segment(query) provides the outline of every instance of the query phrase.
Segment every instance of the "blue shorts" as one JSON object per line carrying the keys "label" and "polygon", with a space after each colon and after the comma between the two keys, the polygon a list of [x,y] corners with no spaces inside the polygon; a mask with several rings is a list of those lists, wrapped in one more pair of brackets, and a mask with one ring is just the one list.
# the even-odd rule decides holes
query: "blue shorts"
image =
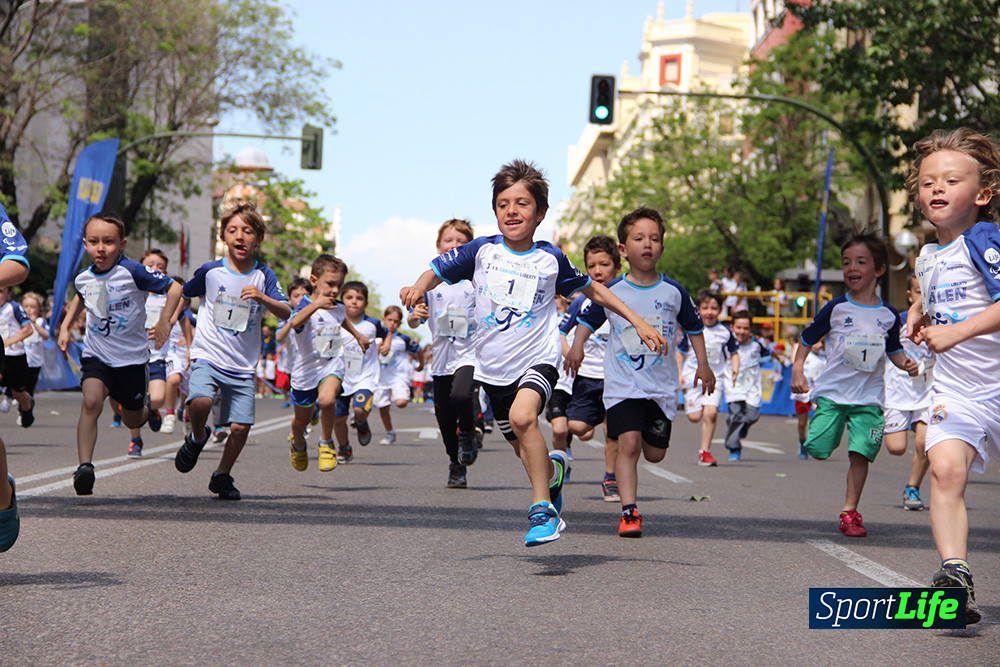
{"label": "blue shorts", "polygon": [[353,408],[367,411],[371,410],[373,398],[373,392],[369,390],[359,390],[350,395],[341,394],[336,400],[335,416],[344,417],[349,415]]}
{"label": "blue shorts", "polygon": [[571,421],[579,421],[593,427],[603,423],[605,416],[605,410],[603,402],[603,390],[604,384],[603,380],[584,377],[577,375],[574,381],[572,396],[566,408],[566,417]]}
{"label": "blue shorts", "polygon": [[165,360],[161,359],[162,360],[150,361],[148,365],[149,380],[159,380],[166,381],[166,364]]}
{"label": "blue shorts", "polygon": [[216,393],[220,393],[219,408],[219,423],[253,424],[255,419],[255,379],[235,377],[221,371],[204,361],[196,361],[191,364],[191,372],[189,383],[188,403],[195,398],[203,397],[214,398]]}
{"label": "blue shorts", "polygon": [[317,403],[319,386],[318,386],[308,390],[291,389],[291,399],[294,406],[301,407],[312,407]]}

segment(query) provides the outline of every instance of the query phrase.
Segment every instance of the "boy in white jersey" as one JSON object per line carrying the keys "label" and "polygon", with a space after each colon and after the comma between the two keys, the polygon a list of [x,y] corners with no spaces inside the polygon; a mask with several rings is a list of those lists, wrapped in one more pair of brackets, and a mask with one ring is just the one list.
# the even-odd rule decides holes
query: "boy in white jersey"
{"label": "boy in white jersey", "polygon": [[[336,453],[333,447],[333,434],[337,396],[341,390],[345,369],[341,328],[355,338],[362,349],[367,349],[370,341],[359,334],[346,318],[347,314],[345,307],[337,298],[347,273],[347,266],[343,261],[325,252],[313,261],[310,275],[311,295],[302,295],[289,320],[277,333],[277,342],[294,341],[291,378],[292,400],[295,407],[289,438],[292,466],[300,472],[308,468],[305,433],[317,405],[321,424],[321,437],[318,444],[318,466],[322,472],[333,470],[337,464]],[[288,338],[289,332],[294,332],[293,338]]]}
{"label": "boy in white jersey", "polygon": [[187,301],[199,296],[201,300],[194,338],[190,350],[191,372],[187,405],[192,430],[175,456],[175,466],[182,474],[192,470],[212,432],[205,426],[218,393],[220,411],[219,422],[229,424],[229,432],[220,461],[210,480],[209,491],[226,500],[240,500],[241,494],[235,486],[231,471],[246,442],[255,417],[255,367],[260,354],[261,324],[265,309],[280,319],[288,319],[290,308],[273,271],[254,259],[254,253],[265,237],[266,224],[252,203],[236,202],[220,218],[219,236],[228,249],[225,258],[205,263],[184,286],[183,293]]}
{"label": "boy in white jersey", "polygon": [[749,429],[759,418],[762,399],[760,362],[772,355],[772,346],[765,345],[752,334],[752,315],[746,310],[736,310],[732,318],[732,330],[738,344],[739,366],[738,372],[731,375],[727,373],[723,377],[724,391],[728,407],[727,430],[725,438],[725,446],[730,452],[728,460],[736,463],[741,460],[742,445],[741,440],[746,437]]}
{"label": "boy in white jersey", "polygon": [[92,460],[97,437],[97,424],[105,399],[109,396],[121,406],[122,421],[128,428],[137,428],[147,421],[150,414],[147,391],[150,329],[146,327],[145,301],[148,293],[167,293],[165,305],[151,331],[155,347],[163,346],[169,336],[171,315],[176,309],[181,297],[181,286],[168,277],[121,255],[126,243],[124,222],[113,216],[98,214],[87,220],[84,229],[84,247],[94,265],[76,275],[74,283],[77,292],[69,306],[59,331],[58,346],[65,353],[70,340],[69,328],[82,308],[86,308],[86,330],[81,361],[81,384],[83,397],[77,432],[79,465],[72,478],[77,495],[91,495],[96,476]]}
{"label": "boy in white jersey", "polygon": [[911,201],[918,203],[923,216],[937,229],[938,243],[923,247],[916,268],[923,298],[909,309],[909,328],[915,342],[923,341],[938,355],[934,369],[932,409],[926,444],[931,476],[930,523],[942,564],[932,581],[935,586],[965,586],[969,593],[966,617],[969,624],[981,620],[967,559],[968,523],[965,495],[970,470],[984,473],[991,451],[1000,451],[1000,304],[1000,233],[995,222],[997,195],[1000,190],[1000,149],[994,140],[964,127],[951,133],[937,131],[914,145],[915,158],[906,182]]}
{"label": "boy in white jersey", "polygon": [[19,304],[11,299],[12,292],[10,287],[0,285],[0,335],[4,348],[5,357],[2,370],[2,381],[19,407],[19,420],[22,427],[30,427],[34,421],[34,400],[28,391],[30,380],[30,374],[24,342],[32,333],[34,329],[30,319],[24,312]]}
{"label": "boy in white jersey", "polygon": [[[685,413],[691,423],[701,423],[701,436],[698,460],[700,466],[716,466],[717,462],[710,450],[723,393],[721,382],[716,385],[713,391],[704,392],[702,387],[697,386],[696,375],[698,367],[697,357],[692,352],[685,337],[677,348],[677,359],[682,361],[680,375],[684,398]],[[702,289],[697,294],[698,311],[704,326],[703,334],[708,362],[714,377],[722,379],[727,376],[734,377],[739,373],[740,361],[738,344],[731,330],[719,321],[723,300],[722,293],[708,289]]]}
{"label": "boy in white jersey", "polygon": [[[478,410],[478,387],[473,379],[475,360],[474,338],[477,327],[475,312],[475,289],[470,281],[464,280],[451,285],[444,283],[427,293],[425,300],[417,304],[407,318],[408,325],[413,329],[423,322],[428,324],[432,338],[429,348],[425,348],[425,357],[430,351],[429,370],[433,381],[434,412],[449,461],[448,488],[467,489],[467,468],[478,458],[474,434],[476,414]],[[473,240],[475,234],[469,221],[462,219],[451,219],[442,224],[438,231],[436,247],[439,256]]]}
{"label": "boy in white jersey", "polygon": [[[584,442],[592,439],[598,425],[605,422],[606,412],[603,401],[604,371],[604,355],[610,334],[610,323],[606,323],[585,341],[583,349],[584,356],[573,380],[571,396],[566,409],[568,431]],[[619,274],[621,263],[620,253],[617,243],[607,234],[598,234],[588,240],[583,249],[585,266],[588,274],[595,282],[606,285]],[[614,438],[606,437],[604,449],[605,471],[601,486],[603,499],[607,502],[621,502],[615,473],[618,447],[618,443]],[[581,294],[572,302],[560,327],[565,349],[569,350],[568,334],[576,327],[579,314],[590,305],[590,300]]]}
{"label": "boy in white jersey", "polygon": [[43,345],[44,341],[49,339],[49,335],[46,321],[41,315],[44,299],[39,293],[29,292],[22,295],[21,304],[22,309],[32,325],[32,333],[24,342],[27,363],[29,370],[29,379],[27,391],[33,398],[41,368],[44,364],[44,352]]}
{"label": "boy in white jersey", "polygon": [[342,379],[343,391],[336,399],[334,433],[338,443],[337,462],[346,463],[353,459],[353,451],[348,438],[348,416],[353,418],[352,425],[357,429],[359,445],[366,446],[371,440],[371,431],[368,419],[373,403],[374,393],[378,387],[380,372],[379,355],[388,353],[391,340],[388,331],[379,320],[364,314],[368,304],[368,287],[359,281],[350,281],[341,286],[341,297],[346,310],[345,323],[349,322],[367,341],[382,340],[378,348],[374,345],[362,346],[359,341],[352,338],[343,341],[344,374]]}
{"label": "boy in white jersey", "polygon": [[616,474],[622,509],[619,525],[619,536],[634,538],[641,537],[642,519],[637,507],[637,464],[641,455],[654,464],[662,460],[669,445],[672,420],[675,415],[678,389],[678,372],[672,348],[680,330],[688,332],[694,354],[700,362],[696,371],[696,381],[709,393],[716,382],[706,358],[701,320],[692,300],[680,285],[655,269],[662,254],[664,225],[659,212],[647,207],[640,207],[622,218],[617,230],[621,253],[629,262],[629,271],[624,277],[609,281],[608,289],[661,333],[667,344],[666,354],[660,356],[650,352],[637,338],[633,324],[595,304],[589,305],[577,319],[580,324],[566,364],[573,370],[579,368],[590,333],[599,331],[605,321],[610,321],[610,337],[604,356],[603,402],[607,410],[607,436],[617,440]]}
{"label": "boy in white jersey", "polygon": [[[905,353],[918,362],[920,371],[917,376],[911,377],[892,366],[886,364],[885,377],[886,392],[885,415],[885,445],[888,452],[896,457],[905,454],[907,447],[907,431],[913,429],[915,445],[909,479],[903,491],[903,509],[920,511],[925,508],[919,488],[929,466],[925,451],[926,435],[932,397],[933,368],[935,356],[926,345],[914,343],[903,335],[901,340]],[[912,272],[908,278],[907,298],[911,305],[921,299],[920,285]],[[902,325],[905,330],[909,312],[901,314]]]}
{"label": "boy in white jersey", "polygon": [[801,335],[793,366],[792,390],[803,394],[810,389],[804,373],[804,363],[810,346],[824,337],[827,362],[811,394],[816,406],[805,445],[808,454],[818,459],[827,459],[839,445],[846,425],[848,433],[849,467],[844,505],[840,515],[839,530],[849,537],[864,537],[868,533],[857,510],[869,467],[880,449],[883,435],[884,373],[885,356],[898,367],[913,375],[917,374],[917,363],[904,353],[899,339],[900,319],[897,312],[877,296],[878,280],[885,272],[888,262],[888,248],[884,239],[873,232],[865,231],[851,235],[842,246],[843,274],[848,293],[827,303]]}
{"label": "boy in white jersey", "polygon": [[[159,432],[162,426],[162,418],[159,412],[164,403],[166,395],[166,359],[170,346],[169,341],[157,348],[154,341],[150,341],[150,359],[148,363],[148,388],[150,413],[148,424],[152,431]],[[168,258],[160,249],[151,248],[144,251],[140,261],[146,267],[162,274],[167,275]],[[164,308],[166,295],[153,294],[147,298],[145,306],[146,314],[146,325],[150,330],[154,326]],[[126,456],[130,458],[141,458],[143,445],[140,427],[130,429],[130,440]],[[171,313],[171,322],[177,313]]]}
{"label": "boy in white jersey", "polygon": [[535,546],[556,540],[566,525],[560,516],[562,483],[569,462],[564,453],[556,451],[547,457],[546,443],[537,421],[557,378],[555,366],[560,360],[560,345],[553,333],[558,319],[553,296],[557,292],[567,297],[582,289],[590,299],[623,315],[636,327],[640,338],[654,350],[667,346],[662,336],[601,285],[595,284],[571,265],[559,249],[545,241],[535,242],[533,237],[548,208],[548,185],[542,173],[532,164],[517,159],[503,167],[494,177],[492,205],[501,235],[476,239],[436,258],[413,286],[401,290],[401,302],[411,308],[441,282],[455,283],[470,278],[476,289],[476,315],[480,325],[476,337],[477,359],[475,378],[486,387],[497,423],[524,465],[532,486],[533,502],[529,509],[530,528],[525,537],[525,546]]}
{"label": "boy in white jersey", "polygon": [[373,405],[379,409],[381,418],[386,434],[379,444],[384,445],[393,445],[396,441],[396,434],[393,429],[390,411],[393,405],[400,409],[407,407],[412,383],[413,368],[409,355],[419,353],[420,347],[418,343],[405,334],[397,333],[403,319],[403,311],[399,306],[391,305],[384,310],[382,323],[391,338],[388,354],[379,355],[380,369],[379,385],[373,399]]}

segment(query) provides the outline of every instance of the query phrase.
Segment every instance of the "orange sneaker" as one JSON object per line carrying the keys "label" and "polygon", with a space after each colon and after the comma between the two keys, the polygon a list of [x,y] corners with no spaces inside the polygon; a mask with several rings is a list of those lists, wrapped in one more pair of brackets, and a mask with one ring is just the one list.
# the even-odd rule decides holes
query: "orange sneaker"
{"label": "orange sneaker", "polygon": [[840,523],[839,530],[847,536],[854,537],[866,537],[867,533],[866,529],[862,524],[862,516],[855,510],[840,513]]}
{"label": "orange sneaker", "polygon": [[636,538],[641,537],[641,524],[642,520],[641,516],[637,511],[633,509],[622,515],[619,530],[619,536],[624,537]]}
{"label": "orange sneaker", "polygon": [[706,450],[699,450],[699,458],[698,465],[706,467],[717,466],[718,462],[710,452]]}

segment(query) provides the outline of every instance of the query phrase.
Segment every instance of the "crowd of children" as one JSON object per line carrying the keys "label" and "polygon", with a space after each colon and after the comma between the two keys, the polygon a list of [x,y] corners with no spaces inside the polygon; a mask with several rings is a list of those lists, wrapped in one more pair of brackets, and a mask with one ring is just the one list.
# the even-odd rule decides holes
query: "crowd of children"
{"label": "crowd of children", "polygon": [[[58,347],[67,350],[79,312],[86,315],[81,364],[82,403],[77,431],[78,466],[72,477],[77,495],[93,494],[98,420],[108,397],[132,435],[127,455],[142,457],[141,427],[172,433],[181,414],[191,427],[175,457],[177,471],[189,473],[212,434],[208,419],[227,427],[223,452],[207,488],[224,500],[241,498],[231,473],[255,419],[255,398],[276,390],[294,410],[288,443],[294,470],[308,469],[308,425],[320,423],[317,457],[321,472],[353,460],[350,427],[363,447],[371,441],[370,411],[378,407],[388,446],[397,441],[390,410],[407,408],[415,370],[432,377],[435,413],[449,463],[447,487],[464,488],[481,444],[478,389],[484,389],[497,425],[525,469],[531,492],[525,546],[554,542],[566,528],[564,483],[570,473],[571,439],[590,440],[601,428],[606,442],[602,498],[620,503],[619,536],[642,536],[638,497],[638,461],[663,461],[681,395],[688,420],[701,424],[698,464],[717,466],[710,450],[722,401],[729,408],[724,441],[732,463],[742,460],[742,440],[761,414],[761,362],[769,357],[785,363],[779,348],[755,337],[745,301],[729,293],[745,291],[740,272],[728,269],[692,299],[682,286],[656,269],[664,248],[665,225],[659,211],[641,206],[621,218],[615,239],[597,234],[583,247],[584,274],[557,247],[533,237],[548,210],[548,182],[533,164],[515,159],[493,177],[492,207],[500,234],[475,238],[468,220],[449,220],[437,231],[437,256],[413,285],[400,290],[401,305],[386,308],[380,321],[367,315],[368,288],[348,278],[348,267],[333,255],[321,254],[312,264],[308,280],[296,279],[285,296],[274,272],[254,258],[267,233],[264,220],[251,204],[237,203],[221,217],[219,231],[226,255],[199,268],[186,283],[168,276],[166,255],[150,249],[136,262],[125,257],[125,225],[112,215],[95,215],[84,226],[84,248],[93,264],[75,277],[75,293],[58,332]],[[828,459],[847,430],[848,475],[838,529],[850,538],[868,535],[858,508],[869,470],[884,442],[892,455],[906,453],[908,430],[915,432],[915,452],[902,506],[922,510],[921,483],[929,470],[931,526],[942,563],[932,580],[934,586],[962,586],[968,590],[967,621],[980,620],[967,555],[968,525],[964,496],[970,470],[981,472],[1000,441],[1000,305],[1000,232],[993,220],[1000,183],[1000,151],[993,140],[968,130],[938,132],[918,143],[907,185],[911,198],[937,232],[937,244],[925,246],[908,281],[909,311],[902,316],[878,296],[878,285],[888,266],[887,242],[872,231],[855,232],[840,247],[846,293],[827,302],[799,336],[790,358],[801,458]],[[34,423],[34,394],[46,332],[42,296],[29,292],[16,304],[10,290],[28,274],[22,238],[6,232],[0,260],[0,333],[6,352],[1,381],[25,429]],[[0,551],[18,536],[15,487],[0,445]],[[432,334],[428,352],[398,330],[405,319],[410,328],[426,322]],[[553,425],[554,447],[549,451],[537,419],[545,409]],[[263,320],[268,313],[281,321],[273,335]],[[188,307],[195,297],[201,301],[196,317]]]}

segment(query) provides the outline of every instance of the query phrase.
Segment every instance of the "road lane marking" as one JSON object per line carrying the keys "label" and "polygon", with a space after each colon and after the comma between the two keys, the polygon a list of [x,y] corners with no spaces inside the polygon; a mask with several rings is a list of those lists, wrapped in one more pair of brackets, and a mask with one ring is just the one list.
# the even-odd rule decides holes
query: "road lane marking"
{"label": "road lane marking", "polygon": [[643,468],[647,470],[651,473],[669,480],[675,483],[693,483],[692,480],[686,478],[649,463],[643,463]]}
{"label": "road lane marking", "polygon": [[[743,447],[771,454],[784,454],[784,450],[780,449],[776,444],[749,440],[743,440],[741,443]],[[712,440],[712,444],[723,444],[725,439],[716,438]]]}
{"label": "road lane marking", "polygon": [[924,585],[848,549],[825,539],[808,539],[804,541],[825,553],[845,563],[848,567],[873,580],[885,586],[901,588],[924,587]]}
{"label": "road lane marking", "polygon": [[396,433],[417,433],[417,439],[428,440],[436,440],[440,438],[440,432],[438,428],[432,427],[419,427],[415,428],[409,428],[395,429]]}
{"label": "road lane marking", "polygon": [[[95,461],[95,476],[100,479],[124,472],[127,472],[165,461],[172,461],[174,457],[173,453],[184,441],[180,440],[175,442],[150,448],[144,451],[145,457],[153,454],[155,458],[133,459],[123,456],[119,456]],[[19,498],[37,496],[72,486],[72,479],[65,479],[29,489],[20,489],[21,485],[56,476],[70,475],[77,470],[77,466],[61,468],[23,477],[17,479]],[[290,417],[280,417],[255,424],[250,434],[264,433],[288,427],[291,421]],[[209,442],[202,451],[223,445],[224,443]],[[154,455],[171,451],[171,453],[163,456]],[[123,463],[115,467],[104,467]]]}

